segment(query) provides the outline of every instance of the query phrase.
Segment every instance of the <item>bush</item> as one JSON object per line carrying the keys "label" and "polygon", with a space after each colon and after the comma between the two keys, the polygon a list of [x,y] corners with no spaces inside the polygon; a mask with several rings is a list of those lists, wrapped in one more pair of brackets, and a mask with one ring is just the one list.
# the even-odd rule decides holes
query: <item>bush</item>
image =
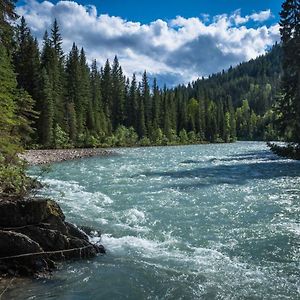
{"label": "bush", "polygon": [[13,162],[7,163],[7,162],[2,154],[0,154],[0,194],[8,195],[21,196],[25,195],[29,189],[33,182],[31,178],[28,177],[25,173],[25,164],[20,160],[16,158]]}
{"label": "bush", "polygon": [[70,148],[72,147],[72,143],[71,145],[68,134],[57,124],[54,129],[54,147],[57,149],[61,149]]}
{"label": "bush", "polygon": [[115,138],[115,145],[118,146],[135,146],[138,140],[138,136],[133,127],[127,128],[124,126],[119,126],[115,132],[114,136]]}
{"label": "bush", "polygon": [[145,146],[150,146],[151,144],[151,142],[149,138],[148,137],[144,137],[139,141],[139,145],[142,146],[147,147]]}
{"label": "bush", "polygon": [[188,142],[188,137],[187,133],[185,129],[182,129],[179,133],[179,135],[180,143],[185,144],[189,143]]}

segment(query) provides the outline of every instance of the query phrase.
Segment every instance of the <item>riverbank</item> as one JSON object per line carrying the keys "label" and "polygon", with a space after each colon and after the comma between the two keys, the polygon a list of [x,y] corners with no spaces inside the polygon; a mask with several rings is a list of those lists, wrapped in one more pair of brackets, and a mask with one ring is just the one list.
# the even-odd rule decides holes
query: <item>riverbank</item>
{"label": "riverbank", "polygon": [[47,164],[64,161],[90,157],[102,156],[106,156],[117,155],[114,151],[101,148],[84,148],[80,149],[58,149],[36,150],[27,150],[23,153],[18,156],[23,159],[30,165],[34,165]]}
{"label": "riverbank", "polygon": [[[102,254],[106,252],[102,245],[93,243],[89,235],[92,229],[80,228],[66,221],[63,213],[58,203],[50,199],[38,198],[29,194],[30,189],[35,187],[27,187],[24,182],[22,188],[28,191],[25,193],[12,191],[8,188],[0,192],[0,280],[5,277],[18,276],[24,277],[29,276],[47,276],[52,270],[56,268],[56,262],[64,260],[71,260],[95,257],[98,253]],[[64,149],[62,150],[28,150],[21,154],[20,158],[24,159],[29,165],[45,164],[88,157],[114,155],[113,151],[101,149]]]}

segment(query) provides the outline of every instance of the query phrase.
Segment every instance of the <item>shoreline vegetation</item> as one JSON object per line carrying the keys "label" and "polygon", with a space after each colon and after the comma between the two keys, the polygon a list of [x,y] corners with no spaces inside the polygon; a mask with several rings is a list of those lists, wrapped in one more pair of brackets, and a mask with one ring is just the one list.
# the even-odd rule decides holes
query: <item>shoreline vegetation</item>
{"label": "shoreline vegetation", "polygon": [[281,157],[283,157],[294,160],[300,160],[300,144],[294,143],[285,143],[285,145],[279,145],[276,143],[267,142],[267,145],[273,153]]}

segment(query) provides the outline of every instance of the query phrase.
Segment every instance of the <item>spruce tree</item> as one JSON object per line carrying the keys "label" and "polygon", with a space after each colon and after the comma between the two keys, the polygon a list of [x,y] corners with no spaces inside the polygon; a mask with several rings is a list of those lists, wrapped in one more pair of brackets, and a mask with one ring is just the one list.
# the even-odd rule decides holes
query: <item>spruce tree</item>
{"label": "spruce tree", "polygon": [[145,114],[145,123],[148,130],[149,131],[151,130],[152,122],[152,99],[150,93],[150,88],[146,71],[144,71],[142,79],[141,88],[141,100],[143,103]]}
{"label": "spruce tree", "polygon": [[[72,48],[68,56],[66,64],[66,100],[67,116],[68,131],[70,138],[73,143],[76,143],[78,135],[83,132],[83,110],[81,101],[80,96],[80,73],[79,52],[77,47],[74,42]],[[74,120],[76,122],[74,125]]]}
{"label": "spruce tree", "polygon": [[6,156],[12,154],[14,146],[16,142],[16,138],[11,134],[13,129],[16,124],[16,118],[15,114],[16,108],[15,97],[17,85],[16,77],[13,71],[9,56],[6,49],[1,42],[0,45],[0,109],[0,154]]}
{"label": "spruce tree", "polygon": [[144,102],[144,98],[142,95],[142,85],[139,83],[137,91],[138,105],[137,127],[137,132],[139,136],[139,138],[142,138],[147,137],[147,130],[145,120],[145,113]]}
{"label": "spruce tree", "polygon": [[101,87],[103,106],[104,112],[108,122],[107,121],[107,125],[108,133],[111,134],[112,133],[112,129],[111,116],[113,104],[112,93],[113,88],[112,85],[111,69],[110,64],[108,59],[105,64],[104,69],[102,69],[101,76]]}
{"label": "spruce tree", "polygon": [[47,71],[50,81],[52,87],[53,95],[53,99],[55,107],[54,121],[55,125],[57,124],[64,125],[65,104],[64,97],[64,87],[65,83],[64,64],[64,54],[62,48],[62,39],[61,35],[59,31],[59,27],[56,18],[53,23],[51,31],[50,42],[52,53],[51,62],[51,66],[48,66]]}
{"label": "spruce tree", "polygon": [[18,17],[15,11],[15,6],[16,0],[1,0],[0,3],[0,42],[5,49],[10,53],[13,48],[14,43],[13,40],[14,29],[12,26],[12,21],[15,21]]}
{"label": "spruce tree", "polygon": [[[25,90],[29,94],[33,100],[31,104],[36,111],[40,111],[41,103],[41,92],[40,94],[41,86],[41,68],[40,61],[38,44],[37,40],[33,38],[24,18],[22,16],[20,25],[17,26],[16,43],[16,50],[14,51],[13,60],[17,77],[18,87]],[[37,119],[37,115],[33,114],[30,121],[33,126]],[[29,99],[27,94],[21,93],[19,94],[25,99]]]}
{"label": "spruce tree", "polygon": [[118,126],[124,124],[125,116],[125,82],[123,73],[122,69],[119,64],[119,62],[117,56],[115,56],[112,68],[112,101],[113,99],[112,108],[112,122],[113,130],[116,130]]}
{"label": "spruce tree", "polygon": [[128,121],[128,126],[130,127],[132,126],[137,132],[138,130],[138,119],[139,113],[138,115],[139,105],[138,89],[137,85],[136,76],[137,75],[133,74],[129,92],[129,96],[127,113]]}
{"label": "spruce tree", "polygon": [[54,122],[54,103],[51,84],[46,70],[44,68],[41,75],[42,91],[41,89],[42,104],[39,121],[39,129],[38,127],[40,139],[41,144],[45,147],[52,147],[54,142],[53,138]]}
{"label": "spruce tree", "polygon": [[282,6],[282,10],[280,14],[280,29],[283,52],[283,71],[282,86],[281,90],[282,94],[279,104],[279,109],[281,114],[280,123],[282,131],[286,134],[289,141],[297,143],[300,145],[300,0],[285,0]]}

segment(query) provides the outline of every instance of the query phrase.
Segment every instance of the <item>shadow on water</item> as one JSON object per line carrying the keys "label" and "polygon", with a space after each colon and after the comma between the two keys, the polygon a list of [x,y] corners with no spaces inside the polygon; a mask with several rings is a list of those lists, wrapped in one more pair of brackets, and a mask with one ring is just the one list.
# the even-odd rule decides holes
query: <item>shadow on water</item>
{"label": "shadow on water", "polygon": [[[193,164],[195,168],[187,170],[178,170],[162,172],[148,172],[142,174],[148,177],[166,177],[175,179],[186,178],[195,179],[193,183],[176,184],[174,187],[182,189],[197,188],[220,184],[230,184],[241,185],[246,184],[249,180],[262,179],[270,179],[288,177],[292,178],[300,176],[300,163],[293,161],[280,159],[267,151],[261,151],[246,154],[229,156],[225,158],[215,159],[204,162],[203,161],[187,160],[185,163]],[[226,164],[214,164],[216,161],[221,163],[226,161]],[[227,164],[232,160],[233,164]]]}

